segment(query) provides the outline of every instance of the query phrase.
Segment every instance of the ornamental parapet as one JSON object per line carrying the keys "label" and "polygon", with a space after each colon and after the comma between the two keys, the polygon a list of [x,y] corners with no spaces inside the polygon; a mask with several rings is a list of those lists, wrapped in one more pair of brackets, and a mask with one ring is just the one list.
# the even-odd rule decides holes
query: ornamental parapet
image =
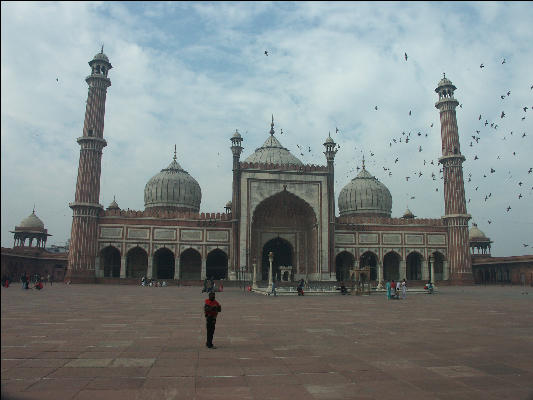
{"label": "ornamental parapet", "polygon": [[309,172],[328,172],[328,168],[327,166],[311,164],[298,165],[292,164],[280,164],[268,163],[246,162],[240,162],[240,169],[269,170],[282,170],[286,171]]}
{"label": "ornamental parapet", "polygon": [[143,210],[133,210],[110,209],[106,210],[102,210],[100,214],[101,217],[111,217],[134,218],[152,218],[171,219],[193,220],[201,222],[212,223],[218,221],[229,221],[233,218],[231,214],[216,212],[218,213],[204,213],[206,212],[199,213],[190,211],[172,210],[150,209],[142,211]]}
{"label": "ornamental parapet", "polygon": [[387,225],[399,225],[422,226],[445,226],[445,222],[441,219],[429,218],[417,218],[413,219],[399,218],[395,218],[372,216],[342,216],[340,217],[336,217],[336,223],[341,224],[364,224]]}

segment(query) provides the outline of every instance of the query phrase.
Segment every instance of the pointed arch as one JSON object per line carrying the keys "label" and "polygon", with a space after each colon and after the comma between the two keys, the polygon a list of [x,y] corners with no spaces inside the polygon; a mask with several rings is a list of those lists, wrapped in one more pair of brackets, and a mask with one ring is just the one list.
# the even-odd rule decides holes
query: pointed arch
{"label": "pointed arch", "polygon": [[399,266],[401,258],[399,254],[393,251],[391,251],[384,255],[383,266],[384,280],[394,280],[396,281],[400,279],[400,275]]}
{"label": "pointed arch", "polygon": [[337,255],[335,259],[336,275],[336,281],[348,281],[350,278],[350,270],[354,268],[355,262],[355,257],[350,252],[346,251],[342,251]]}
{"label": "pointed arch", "polygon": [[211,278],[215,280],[226,279],[228,270],[228,257],[226,253],[222,250],[217,248],[208,253],[206,260],[206,277]]}
{"label": "pointed arch", "polygon": [[180,279],[187,280],[200,280],[201,278],[202,259],[201,255],[197,250],[192,248],[188,248],[181,253],[180,258]]}
{"label": "pointed arch", "polygon": [[121,257],[120,250],[113,245],[109,245],[100,251],[100,265],[104,272],[104,277],[120,277]]}
{"label": "pointed arch", "polygon": [[416,251],[413,251],[408,254],[406,261],[406,279],[411,281],[414,280],[422,280],[422,265],[423,255]]}
{"label": "pointed arch", "polygon": [[370,251],[366,251],[360,256],[359,260],[359,264],[360,268],[370,267],[370,280],[373,281],[377,280],[377,273],[378,257],[374,252]]}
{"label": "pointed arch", "polygon": [[148,254],[142,247],[136,246],[128,251],[126,257],[126,277],[139,279],[147,275],[148,258]]}
{"label": "pointed arch", "polygon": [[161,247],[155,252],[153,256],[153,276],[157,279],[174,279],[175,269],[175,260],[174,253],[169,249],[165,247]]}

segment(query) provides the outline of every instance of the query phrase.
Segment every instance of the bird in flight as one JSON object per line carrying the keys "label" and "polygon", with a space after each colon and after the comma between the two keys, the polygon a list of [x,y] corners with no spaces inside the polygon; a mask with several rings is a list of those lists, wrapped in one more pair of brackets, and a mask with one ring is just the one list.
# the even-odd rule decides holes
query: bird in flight
{"label": "bird in flight", "polygon": [[376,110],[378,110],[378,106],[376,104],[375,109]]}
{"label": "bird in flight", "polygon": [[58,82],[58,78],[56,78],[57,83]]}
{"label": "bird in flight", "polygon": [[268,51],[266,50],[265,49],[264,53],[267,57],[268,55]]}
{"label": "bird in flight", "polygon": [[482,117],[480,113],[478,120],[481,120]]}
{"label": "bird in flight", "polygon": [[506,117],[505,116],[504,110],[503,112],[502,110],[501,117],[502,118]]}
{"label": "bird in flight", "polygon": [[484,63],[480,64],[480,68],[484,68],[484,64],[482,64]]}
{"label": "bird in flight", "polygon": [[527,107],[523,107],[524,112],[527,112],[528,107],[526,106]]}
{"label": "bird in flight", "polygon": [[477,155],[475,155],[474,160],[478,160],[479,159]]}
{"label": "bird in flight", "polygon": [[408,60],[408,56],[407,53],[404,52],[404,57],[406,62]]}
{"label": "bird in flight", "polygon": [[506,63],[505,57],[502,62],[502,65]]}
{"label": "bird in flight", "polygon": [[336,129],[336,133],[339,133],[339,130],[337,126]]}
{"label": "bird in flight", "polygon": [[509,205],[507,208],[507,212],[508,212],[512,209],[511,208]]}
{"label": "bird in flight", "polygon": [[527,244],[523,244],[524,247],[528,247],[530,245]]}
{"label": "bird in flight", "polygon": [[410,117],[412,113],[410,109],[409,114]]}

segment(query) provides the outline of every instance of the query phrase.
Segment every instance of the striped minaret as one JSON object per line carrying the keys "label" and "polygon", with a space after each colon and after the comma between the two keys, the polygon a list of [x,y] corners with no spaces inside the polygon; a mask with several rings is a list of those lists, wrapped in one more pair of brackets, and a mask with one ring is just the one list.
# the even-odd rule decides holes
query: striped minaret
{"label": "striped minaret", "polygon": [[469,249],[469,237],[468,222],[471,216],[467,214],[465,196],[462,165],[466,158],[461,154],[456,114],[456,108],[459,103],[454,97],[455,86],[444,75],[435,91],[439,94],[439,99],[435,106],[440,112],[442,151],[442,156],[438,160],[443,166],[445,212],[444,218],[448,227],[448,256],[449,278],[455,283],[469,283],[473,282],[472,270]]}
{"label": "striped minaret", "polygon": [[328,272],[336,272],[335,259],[335,236],[334,232],[335,228],[335,204],[334,181],[334,161],[336,153],[337,153],[336,144],[328,133],[328,137],[323,144],[325,148],[324,156],[326,156],[328,171],[327,179],[328,207],[328,265]]}
{"label": "striped minaret", "polygon": [[73,216],[67,275],[67,280],[82,282],[94,281],[95,275],[95,262],[97,254],[97,219],[100,211],[103,207],[99,203],[102,149],[108,144],[103,137],[106,94],[111,82],[107,75],[112,66],[102,49],[89,63],[92,73],[85,79],[89,86],[83,131],[83,135],[76,140],[81,147],[75,196],[75,202],[68,204],[73,211]]}

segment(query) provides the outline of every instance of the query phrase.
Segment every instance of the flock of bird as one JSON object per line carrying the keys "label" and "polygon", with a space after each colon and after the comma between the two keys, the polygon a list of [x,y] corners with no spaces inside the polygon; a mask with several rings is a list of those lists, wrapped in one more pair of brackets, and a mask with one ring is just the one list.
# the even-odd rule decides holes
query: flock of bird
{"label": "flock of bird", "polygon": [[[503,110],[496,115],[475,115],[478,123],[474,133],[469,136],[470,140],[465,143],[466,135],[459,125],[460,143],[467,148],[461,152],[468,158],[463,165],[463,177],[465,186],[467,209],[471,203],[473,198],[466,196],[468,192],[478,197],[475,201],[478,205],[493,200],[491,187],[499,186],[504,175],[504,184],[509,184],[520,191],[513,200],[522,201],[526,198],[531,199],[533,194],[533,188],[531,184],[533,176],[533,168],[529,168],[521,172],[520,177],[514,177],[508,167],[501,167],[496,164],[504,158],[518,158],[518,149],[524,149],[529,136],[526,131],[517,132],[509,131],[501,136],[504,129],[505,121],[509,115],[517,116],[514,109],[509,113],[505,109],[505,100],[511,96],[511,90],[507,90],[504,94],[498,96]],[[443,190],[443,170],[436,157],[441,155],[432,153],[430,157],[422,159],[419,168],[407,174],[402,166],[401,154],[406,152],[395,152],[396,147],[408,145],[412,147],[410,152],[423,153],[428,140],[440,140],[440,129],[436,132],[430,129],[434,127],[434,123],[430,123],[428,132],[423,129],[409,130],[403,130],[396,136],[389,139],[389,153],[377,158],[374,151],[367,149],[359,149],[360,154],[367,157],[367,165],[382,169],[386,176],[395,179],[401,175],[407,184],[412,184],[410,193],[406,193],[406,198],[413,201],[416,197],[416,189],[427,188],[429,183],[433,182],[435,191]],[[498,146],[501,154],[492,155],[484,151],[483,142],[493,142],[498,136],[503,141],[517,147],[511,151],[507,150],[505,146]],[[296,145],[300,156],[310,156],[314,159],[321,156],[322,148],[316,154],[310,146]],[[507,198],[501,215],[495,215],[486,221],[489,225],[504,214],[509,215],[512,211],[513,198]],[[478,159],[493,157],[495,164],[485,170],[477,167]],[[533,111],[533,107],[523,105],[520,110],[524,114],[519,117],[522,122],[526,120],[528,111]],[[347,170],[345,178],[352,179],[361,168],[357,166]],[[335,131],[337,142],[343,142],[342,138],[345,134],[336,126]],[[533,247],[533,243],[521,243],[525,247]],[[487,189],[481,194],[479,189],[486,185]],[[510,187],[506,192],[510,197],[513,192]],[[498,177],[498,182],[491,181],[490,177]],[[374,105],[374,111],[380,111],[379,105]],[[408,54],[404,52],[404,61],[408,61]],[[424,177],[432,179],[428,182],[423,182]],[[407,114],[411,118],[413,111],[409,110]],[[505,58],[501,62],[502,66],[507,63]],[[340,149],[341,144],[337,144],[336,150]],[[480,69],[486,68],[482,62]],[[404,158],[414,158],[411,154]],[[458,110],[464,108],[461,103]],[[336,186],[342,182],[336,180]],[[525,180],[530,182],[527,186]],[[353,150],[358,150],[356,145]],[[268,56],[266,49],[264,54]],[[353,167],[353,159],[350,163]]]}

